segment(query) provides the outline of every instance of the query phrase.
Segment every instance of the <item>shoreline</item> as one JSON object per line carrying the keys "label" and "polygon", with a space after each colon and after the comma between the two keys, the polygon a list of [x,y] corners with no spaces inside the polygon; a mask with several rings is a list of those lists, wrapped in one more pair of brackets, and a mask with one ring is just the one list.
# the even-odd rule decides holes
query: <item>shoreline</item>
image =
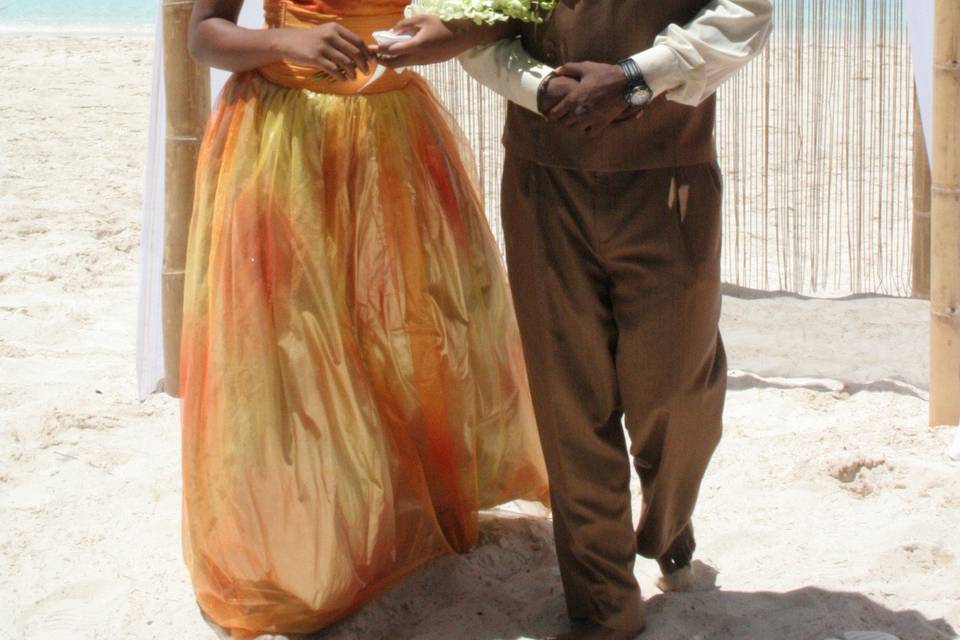
{"label": "shoreline", "polygon": [[90,24],[69,24],[19,23],[6,23],[0,22],[0,38],[32,36],[41,37],[127,37],[141,39],[147,38],[151,39],[155,37],[156,31],[156,25],[144,23]]}

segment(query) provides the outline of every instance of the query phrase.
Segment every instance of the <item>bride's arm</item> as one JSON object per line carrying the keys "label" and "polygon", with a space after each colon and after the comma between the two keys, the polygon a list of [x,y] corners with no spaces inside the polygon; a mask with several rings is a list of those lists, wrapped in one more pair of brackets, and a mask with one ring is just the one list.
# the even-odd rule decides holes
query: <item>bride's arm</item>
{"label": "bride's arm", "polygon": [[380,59],[384,65],[392,67],[403,67],[443,62],[454,58],[472,48],[489,44],[502,39],[513,37],[519,34],[519,23],[512,21],[502,21],[491,24],[476,24],[469,20],[443,21],[436,16],[421,14],[403,20],[393,27],[393,31],[400,33],[408,33],[413,36],[410,40],[401,43],[379,47]]}
{"label": "bride's arm", "polygon": [[189,47],[191,55],[202,64],[232,71],[248,71],[283,59],[299,64],[322,69],[338,79],[355,78],[357,68],[368,73],[373,54],[360,37],[338,24],[330,23],[308,29],[245,29],[236,25],[243,0],[196,0],[192,15],[189,36]]}
{"label": "bride's arm", "polygon": [[470,76],[510,101],[536,113],[553,106],[576,82],[572,79],[553,76],[553,68],[536,60],[526,52],[519,37],[520,25],[516,20],[479,25],[466,21],[444,22],[434,16],[423,14],[400,22],[392,29],[396,32],[407,32],[413,34],[411,40],[396,45],[379,47],[379,61],[386,66],[403,67],[441,62],[456,57]]}

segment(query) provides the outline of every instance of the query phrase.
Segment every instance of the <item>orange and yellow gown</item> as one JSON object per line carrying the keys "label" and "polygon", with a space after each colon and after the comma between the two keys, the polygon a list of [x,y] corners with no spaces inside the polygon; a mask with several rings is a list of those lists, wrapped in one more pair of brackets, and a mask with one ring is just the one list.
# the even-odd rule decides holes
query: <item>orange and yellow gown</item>
{"label": "orange and yellow gown", "polygon": [[[468,549],[478,540],[477,511],[516,499],[547,500],[546,476],[530,402],[517,327],[501,259],[486,222],[462,137],[419,75],[382,70],[352,82],[330,82],[312,70],[281,63],[232,77],[208,125],[200,156],[188,252],[181,373],[184,496],[183,545],[197,600],[207,616],[237,637],[273,632],[310,632],[341,618],[431,558]],[[267,26],[307,27],[336,19],[365,38],[399,21],[405,0],[267,0]]]}

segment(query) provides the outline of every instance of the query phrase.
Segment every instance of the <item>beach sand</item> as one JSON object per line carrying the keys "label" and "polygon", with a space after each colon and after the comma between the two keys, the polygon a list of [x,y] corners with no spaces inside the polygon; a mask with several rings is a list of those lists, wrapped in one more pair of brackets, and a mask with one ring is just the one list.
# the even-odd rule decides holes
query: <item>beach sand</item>
{"label": "beach sand", "polygon": [[[134,358],[138,245],[152,45],[148,38],[0,36],[0,301],[0,593],[0,639],[119,638],[185,640],[214,638],[198,614],[180,552],[179,432],[176,402],[161,396],[137,402]],[[733,375],[724,438],[705,482],[696,519],[700,560],[716,569],[718,590],[692,594],[660,594],[653,586],[655,563],[642,559],[636,567],[650,606],[650,640],[704,639],[787,640],[823,639],[857,629],[884,630],[906,640],[953,638],[960,627],[960,466],[943,455],[954,430],[926,427],[926,304],[916,301],[872,297],[830,302],[738,292],[725,300],[725,325]],[[503,513],[485,514],[481,546],[469,555],[440,559],[352,617],[316,637],[332,639],[488,640],[538,637],[565,629],[563,603],[548,520]]]}

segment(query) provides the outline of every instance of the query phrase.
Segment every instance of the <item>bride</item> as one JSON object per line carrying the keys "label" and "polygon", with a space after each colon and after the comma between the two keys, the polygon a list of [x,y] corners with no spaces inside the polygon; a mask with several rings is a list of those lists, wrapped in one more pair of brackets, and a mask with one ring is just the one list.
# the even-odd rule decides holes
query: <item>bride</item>
{"label": "bride", "polygon": [[[183,544],[197,599],[206,616],[237,638],[272,632],[311,632],[343,617],[428,560],[470,548],[477,540],[477,511],[515,499],[547,500],[546,476],[530,402],[517,327],[500,257],[483,215],[464,140],[419,75],[378,67],[371,35],[400,21],[406,0],[266,0],[267,30],[244,30],[235,24],[243,0],[197,0],[191,28],[191,53],[203,63],[235,72],[210,120],[200,154],[188,252],[181,367],[184,498]],[[497,39],[499,27],[468,29],[461,44]]]}

